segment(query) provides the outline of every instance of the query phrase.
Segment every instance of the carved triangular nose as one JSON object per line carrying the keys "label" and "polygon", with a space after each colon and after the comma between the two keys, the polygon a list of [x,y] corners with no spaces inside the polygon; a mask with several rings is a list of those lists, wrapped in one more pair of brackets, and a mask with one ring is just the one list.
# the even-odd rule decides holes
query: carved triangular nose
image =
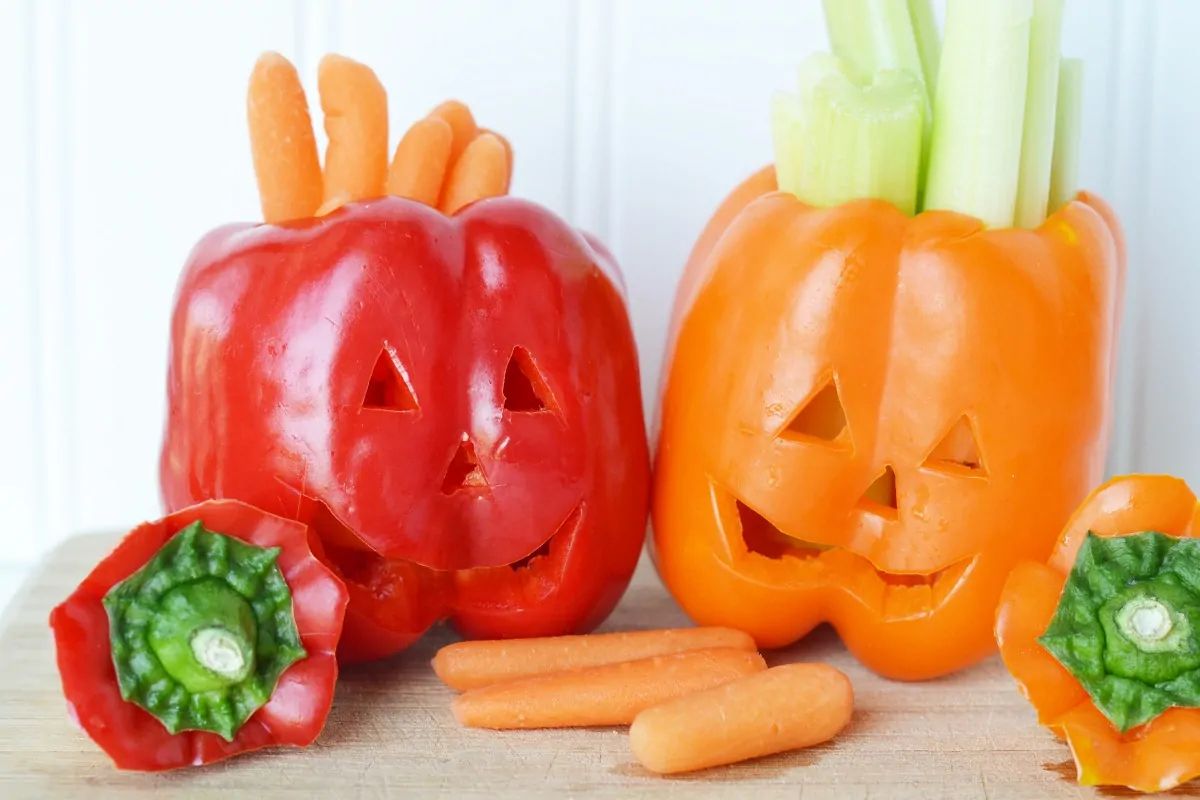
{"label": "carved triangular nose", "polygon": [[477,461],[473,444],[465,438],[459,445],[457,450],[448,467],[443,481],[442,490],[443,494],[451,494],[466,489],[477,489],[486,488],[490,485],[481,467]]}
{"label": "carved triangular nose", "polygon": [[886,519],[896,519],[898,512],[898,504],[896,478],[895,472],[891,465],[887,465],[884,470],[870,485],[864,492],[858,503],[858,508]]}

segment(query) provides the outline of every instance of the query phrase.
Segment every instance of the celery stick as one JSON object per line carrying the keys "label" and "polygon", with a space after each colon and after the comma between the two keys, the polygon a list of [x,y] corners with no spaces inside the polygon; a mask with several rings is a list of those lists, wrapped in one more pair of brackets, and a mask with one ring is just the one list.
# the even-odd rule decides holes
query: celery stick
{"label": "celery stick", "polygon": [[936,26],[929,0],[823,0],[826,23],[834,54],[844,63],[847,76],[860,85],[868,85],[881,70],[908,70],[920,80],[925,104],[921,164],[918,181],[918,206],[921,202],[922,184],[920,177],[924,173],[931,141],[932,89],[934,82],[929,79],[930,59],[936,60],[938,47]]}
{"label": "celery stick", "polygon": [[798,197],[809,204],[827,207],[860,198],[877,198],[891,203],[907,214],[914,214],[916,206],[926,102],[920,78],[904,69],[879,72],[870,86],[859,86],[838,70],[811,85],[809,101],[804,110],[805,129],[799,167]]}
{"label": "celery stick", "polygon": [[948,209],[975,216],[992,228],[1013,225],[1018,181],[1029,57],[1029,34],[1033,0],[947,0],[947,10],[933,115],[932,138],[924,200],[925,209]]}
{"label": "celery stick", "polygon": [[813,89],[823,79],[831,75],[840,74],[844,68],[843,63],[830,53],[813,53],[802,62],[797,72],[797,84],[800,96],[786,92],[774,92],[771,97],[771,128],[774,152],[777,184],[780,190],[794,194],[799,194],[799,167],[804,135],[804,109],[811,106]]}
{"label": "celery stick", "polygon": [[930,99],[934,96],[941,48],[937,23],[932,7],[931,0],[907,0],[910,18],[923,72],[924,79]]}
{"label": "celery stick", "polygon": [[887,69],[908,69],[918,76],[923,76],[922,64],[906,0],[823,0],[826,23],[833,52],[845,65],[847,77],[854,82],[865,85],[870,83],[879,71]]}
{"label": "celery stick", "polygon": [[797,190],[799,161],[803,131],[802,107],[799,96],[786,92],[776,92],[771,95],[770,106],[770,115],[777,184],[780,190],[795,194]]}
{"label": "celery stick", "polygon": [[1048,202],[1054,135],[1064,0],[1035,0],[1029,40],[1029,65],[1018,190],[1014,218],[1015,225],[1025,228],[1034,228],[1044,221]]}
{"label": "celery stick", "polygon": [[801,101],[807,109],[811,103],[813,88],[827,77],[838,74],[849,75],[849,71],[845,62],[832,54],[824,52],[818,52],[810,55],[802,61],[797,71],[797,84],[800,94]]}
{"label": "celery stick", "polygon": [[1055,211],[1074,199],[1078,190],[1079,144],[1081,136],[1084,64],[1079,58],[1066,58],[1061,60],[1057,98],[1057,110],[1049,198],[1049,208]]}

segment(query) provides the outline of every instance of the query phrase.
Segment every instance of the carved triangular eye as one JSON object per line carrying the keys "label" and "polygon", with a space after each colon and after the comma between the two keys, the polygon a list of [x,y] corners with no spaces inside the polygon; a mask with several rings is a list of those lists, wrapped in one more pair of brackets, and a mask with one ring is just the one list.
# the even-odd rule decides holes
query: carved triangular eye
{"label": "carved triangular eye", "polygon": [[858,504],[860,508],[886,518],[895,518],[898,511],[896,477],[893,469],[889,464],[884,470],[867,488],[860,499]]}
{"label": "carved triangular eye", "polygon": [[419,409],[415,394],[405,372],[392,352],[386,346],[377,358],[362,404],[366,408],[395,411],[415,411]]}
{"label": "carved triangular eye", "polygon": [[515,347],[506,369],[503,390],[504,409],[515,412],[537,412],[555,409],[554,399],[528,351],[522,347]]}
{"label": "carved triangular eye", "polygon": [[782,433],[785,438],[831,443],[842,440],[847,432],[847,418],[834,380],[830,380],[802,406]]}
{"label": "carved triangular eye", "polygon": [[963,415],[934,448],[924,463],[925,467],[945,472],[979,474],[985,474],[983,459],[974,427],[967,416]]}

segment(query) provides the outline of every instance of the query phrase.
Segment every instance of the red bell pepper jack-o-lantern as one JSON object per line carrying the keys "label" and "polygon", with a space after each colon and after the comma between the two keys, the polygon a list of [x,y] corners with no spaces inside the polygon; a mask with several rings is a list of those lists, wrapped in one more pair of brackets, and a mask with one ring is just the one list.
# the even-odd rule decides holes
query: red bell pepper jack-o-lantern
{"label": "red bell pepper jack-o-lantern", "polygon": [[[387,656],[410,644],[438,619],[449,616],[468,635],[499,637],[561,634],[589,629],[607,617],[628,583],[642,546],[647,512],[649,468],[636,355],[620,273],[605,248],[531,202],[501,196],[507,191],[512,156],[502,138],[477,129],[466,107],[447,103],[410,130],[387,165],[384,92],[368,68],[334,56],[322,62],[320,84],[330,142],[322,177],[301,89],[291,65],[274,55],[261,60],[253,81],[278,90],[257,93],[266,101],[283,97],[287,108],[262,110],[252,81],[250,121],[266,223],[223,227],[204,238],[191,254],[177,291],[171,338],[168,416],[161,459],[161,484],[171,509],[209,497],[232,497],[305,522],[319,534],[325,555],[350,586],[350,601],[339,657],[349,661]],[[324,182],[323,191],[296,184],[302,174]]]}

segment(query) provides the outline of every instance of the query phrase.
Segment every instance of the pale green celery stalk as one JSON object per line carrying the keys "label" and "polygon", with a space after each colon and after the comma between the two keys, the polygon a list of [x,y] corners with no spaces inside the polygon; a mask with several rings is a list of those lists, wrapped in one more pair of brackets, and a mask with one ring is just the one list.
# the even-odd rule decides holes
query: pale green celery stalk
{"label": "pale green celery stalk", "polygon": [[1007,227],[1013,224],[1018,182],[1029,57],[1029,37],[1033,0],[948,0],[933,116],[931,145],[924,199],[924,209],[948,209],[977,217],[990,227]]}
{"label": "pale green celery stalk", "polygon": [[798,198],[811,205],[829,207],[860,198],[874,198],[888,201],[910,216],[916,209],[926,102],[920,78],[904,69],[879,72],[870,86],[859,86],[839,70],[812,83],[804,109],[804,133],[799,168]]}
{"label": "pale green celery stalk", "polygon": [[804,121],[805,109],[811,106],[812,88],[827,76],[840,73],[845,66],[830,53],[814,53],[804,60],[798,69],[797,80],[799,95],[778,91],[771,95],[770,114],[777,183],[780,190],[794,194],[799,192],[799,165],[805,132]]}
{"label": "pale green celery stalk", "polygon": [[1056,121],[1049,195],[1049,209],[1057,210],[1074,199],[1078,190],[1079,146],[1081,134],[1084,67],[1083,60],[1076,58],[1064,58],[1060,63]]}
{"label": "pale green celery stalk", "polygon": [[[936,60],[938,47],[936,24],[928,0],[823,0],[826,24],[834,53],[844,64],[847,77],[861,85],[870,84],[876,74],[884,70],[908,70],[920,80],[925,104],[921,164],[918,182],[918,208],[921,202],[922,184],[920,177],[924,173],[930,145],[930,121],[932,116],[933,82],[928,79],[928,59],[931,54]],[[918,21],[912,12],[913,7],[921,16],[922,30],[917,29]]]}
{"label": "pale green celery stalk", "polygon": [[810,55],[802,61],[797,71],[797,86],[799,90],[801,101],[806,108],[811,105],[813,88],[828,77],[840,74],[845,75],[850,75],[849,69],[844,61],[832,54],[824,52],[818,52]]}
{"label": "pale green celery stalk", "polygon": [[918,76],[923,76],[922,63],[906,0],[823,0],[826,23],[833,52],[845,65],[847,77],[860,84],[869,84],[879,71],[890,69],[908,69]]}
{"label": "pale green celery stalk", "polygon": [[909,13],[923,72],[924,79],[930,98],[934,96],[936,85],[941,46],[936,18],[933,11],[931,0],[907,0]]}
{"label": "pale green celery stalk", "polygon": [[1020,168],[1014,222],[1017,227],[1035,228],[1045,220],[1049,194],[1061,52],[1060,46],[1064,0],[1034,0],[1034,11],[1030,27],[1028,76]]}
{"label": "pale green celery stalk", "polygon": [[798,188],[799,161],[803,131],[803,118],[800,98],[793,93],[777,91],[772,94],[770,101],[770,116],[777,184],[780,190],[795,194]]}

